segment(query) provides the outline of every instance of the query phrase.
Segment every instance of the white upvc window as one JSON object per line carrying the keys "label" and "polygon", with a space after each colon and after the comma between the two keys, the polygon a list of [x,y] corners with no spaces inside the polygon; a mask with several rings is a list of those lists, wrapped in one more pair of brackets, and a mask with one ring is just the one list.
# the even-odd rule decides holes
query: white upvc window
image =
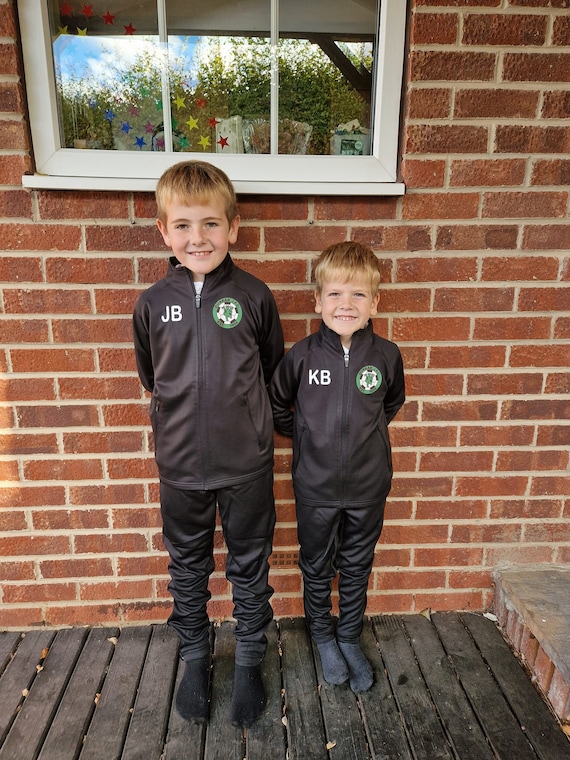
{"label": "white upvc window", "polygon": [[406,14],[405,0],[167,0],[18,0],[28,103],[36,173],[22,177],[26,188],[153,191],[158,177],[173,163],[190,158],[211,161],[227,172],[239,193],[401,195],[405,186],[396,180]]}

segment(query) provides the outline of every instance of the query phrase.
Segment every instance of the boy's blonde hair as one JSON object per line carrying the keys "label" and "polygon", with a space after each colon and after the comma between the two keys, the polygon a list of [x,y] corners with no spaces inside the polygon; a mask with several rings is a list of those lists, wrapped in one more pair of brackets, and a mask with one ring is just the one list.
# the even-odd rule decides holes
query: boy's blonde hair
{"label": "boy's blonde hair", "polygon": [[215,166],[206,162],[198,161],[183,161],[172,166],[164,172],[158,181],[155,193],[158,218],[165,224],[167,220],[168,205],[173,202],[180,202],[187,205],[200,204],[206,204],[216,197],[223,201],[228,222],[231,223],[238,215],[236,195],[232,182],[224,172]]}
{"label": "boy's blonde hair", "polygon": [[381,276],[379,260],[370,248],[354,241],[348,241],[331,245],[322,252],[317,259],[314,270],[317,292],[321,292],[325,281],[337,280],[341,282],[348,282],[357,277],[369,279],[373,297],[379,291]]}

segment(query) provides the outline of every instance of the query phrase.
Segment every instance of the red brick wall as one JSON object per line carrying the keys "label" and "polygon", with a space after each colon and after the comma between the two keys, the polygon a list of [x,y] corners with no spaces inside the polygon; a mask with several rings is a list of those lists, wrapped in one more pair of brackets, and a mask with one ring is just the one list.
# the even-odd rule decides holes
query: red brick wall
{"label": "red brick wall", "polygon": [[[243,224],[235,254],[237,262],[269,282],[277,298],[288,342],[299,339],[316,325],[310,286],[311,260],[326,244],[353,237],[371,245],[383,260],[382,301],[375,329],[398,342],[406,358],[408,402],[392,426],[396,475],[370,587],[369,612],[487,608],[492,600],[491,570],[500,563],[570,562],[568,342],[569,338],[570,21],[569,0],[417,0],[411,3],[402,141],[402,174],[408,187],[404,198],[241,197]],[[20,175],[33,168],[27,129],[14,0],[0,0],[0,555],[0,627],[164,620],[170,607],[145,396],[135,373],[129,318],[136,295],[164,272],[165,252],[155,228],[153,197],[145,194],[24,191]],[[302,614],[287,440],[276,439],[278,520],[272,577],[276,615]],[[211,611],[215,617],[232,614],[229,590],[223,574],[223,546],[219,538]]]}

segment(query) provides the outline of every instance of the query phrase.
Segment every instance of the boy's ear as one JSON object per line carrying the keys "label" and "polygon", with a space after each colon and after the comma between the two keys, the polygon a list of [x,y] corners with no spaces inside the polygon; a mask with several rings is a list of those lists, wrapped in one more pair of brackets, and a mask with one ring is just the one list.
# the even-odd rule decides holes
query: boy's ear
{"label": "boy's ear", "polygon": [[159,219],[157,219],[157,226],[161,234],[166,245],[170,248],[170,238],[167,230],[167,226]]}
{"label": "boy's ear", "polygon": [[381,294],[377,293],[372,300],[370,312],[371,316],[377,315],[378,311],[378,307],[380,295]]}
{"label": "boy's ear", "polygon": [[238,214],[232,221],[229,226],[228,242],[233,245],[237,240],[240,222],[240,217]]}
{"label": "boy's ear", "polygon": [[315,304],[315,312],[318,314],[322,313],[322,305],[319,291],[315,290],[314,292]]}

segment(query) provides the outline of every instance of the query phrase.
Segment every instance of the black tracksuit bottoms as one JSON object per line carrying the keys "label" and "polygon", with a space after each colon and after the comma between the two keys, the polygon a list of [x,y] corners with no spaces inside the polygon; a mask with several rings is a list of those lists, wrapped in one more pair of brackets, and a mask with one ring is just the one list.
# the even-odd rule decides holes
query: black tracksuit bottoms
{"label": "black tracksuit bottoms", "polygon": [[226,577],[233,587],[236,648],[235,663],[249,667],[262,661],[267,645],[265,631],[273,616],[270,600],[273,590],[268,582],[269,566],[275,522],[275,508],[273,490],[273,471],[257,479],[237,485],[213,490],[182,490],[160,483],[160,493],[164,544],[170,556],[169,570],[171,578],[169,589],[173,598],[173,610],[167,622],[180,637],[180,656],[185,660],[204,658],[210,654],[209,619],[206,606],[211,596],[207,585],[215,566],[213,553],[217,506],[227,549]]}
{"label": "black tracksuit bottoms", "polygon": [[306,622],[312,637],[317,643],[324,643],[335,638],[331,599],[332,583],[338,572],[339,613],[336,635],[337,640],[352,643],[358,642],[362,631],[367,601],[368,583],[373,564],[376,544],[380,536],[383,524],[385,501],[371,507],[357,508],[324,507],[308,506],[297,501],[296,508],[300,548],[299,563],[303,577],[303,593]]}

